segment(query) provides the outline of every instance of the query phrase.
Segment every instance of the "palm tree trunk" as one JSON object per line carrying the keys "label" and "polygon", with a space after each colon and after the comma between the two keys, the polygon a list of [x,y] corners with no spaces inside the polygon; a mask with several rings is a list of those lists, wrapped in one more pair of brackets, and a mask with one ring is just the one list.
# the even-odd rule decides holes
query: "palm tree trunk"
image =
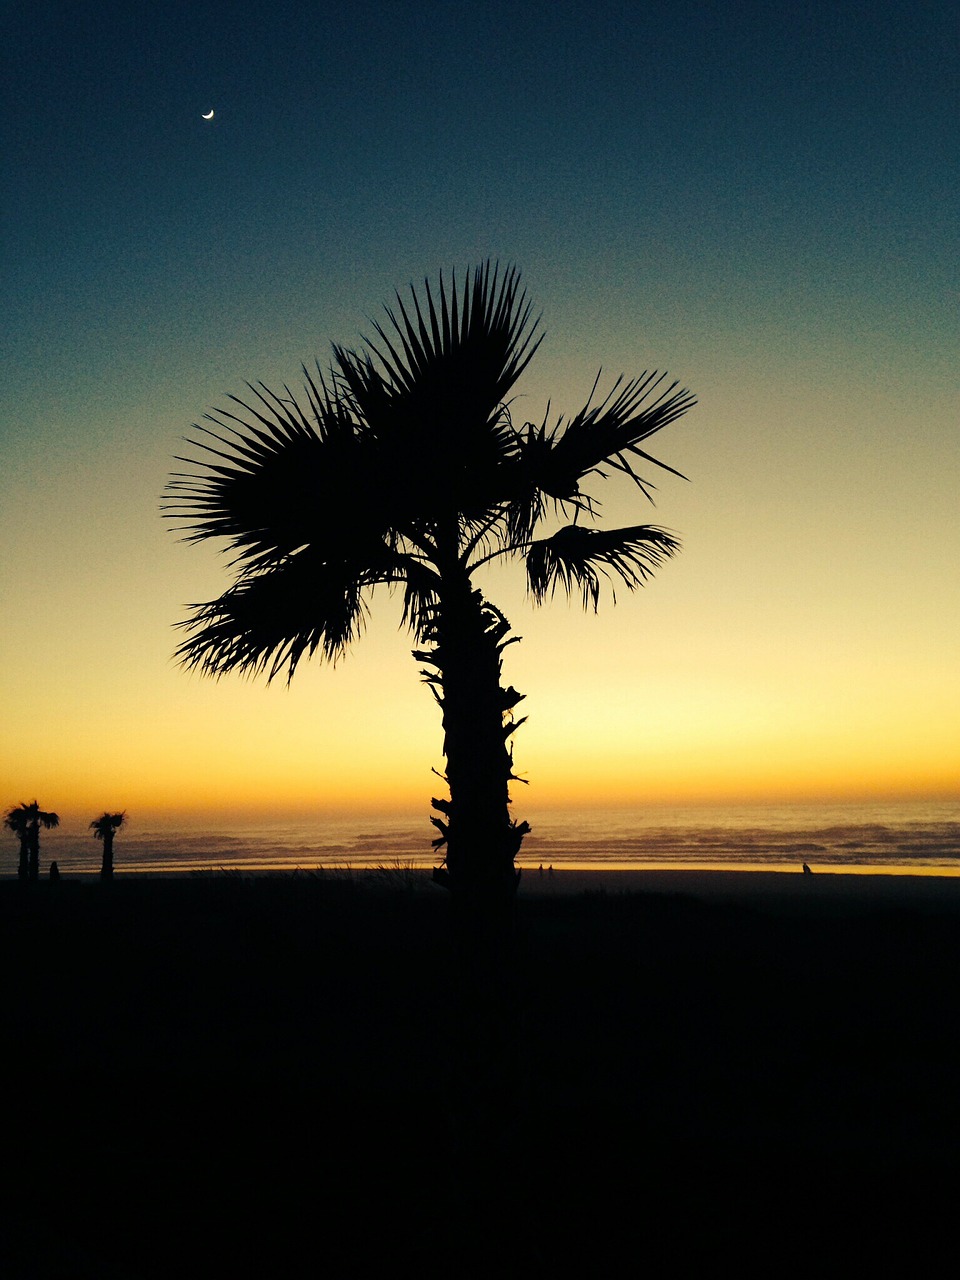
{"label": "palm tree trunk", "polygon": [[18,871],[18,878],[20,882],[25,883],[29,877],[30,848],[29,833],[25,831],[20,837],[20,845]]}
{"label": "palm tree trunk", "polygon": [[34,882],[39,881],[39,822],[31,822],[29,829],[29,881]]}
{"label": "palm tree trunk", "polygon": [[441,707],[449,800],[434,799],[434,806],[443,816],[433,818],[446,849],[445,866],[434,875],[451,890],[451,978],[452,982],[450,1096],[458,1141],[457,1165],[467,1220],[478,1234],[488,1228],[483,1189],[502,1185],[504,1167],[509,1169],[518,1117],[516,1101],[519,1060],[520,949],[516,924],[516,894],[520,873],[513,864],[528,826],[510,819],[509,784],[514,775],[508,741],[516,725],[509,714],[522,695],[501,685],[501,652],[508,641],[509,623],[462,575],[450,582],[434,617],[431,651],[415,655],[437,672],[425,674]]}
{"label": "palm tree trunk", "polygon": [[110,880],[113,876],[113,831],[105,831],[103,835],[103,852],[101,870],[101,880]]}
{"label": "palm tree trunk", "polygon": [[501,687],[502,651],[508,642],[509,623],[463,575],[448,585],[436,614],[433,650],[418,656],[436,668],[437,676],[427,675],[442,710],[447,781],[451,799],[433,801],[446,820],[433,819],[446,846],[446,876],[450,889],[460,898],[506,901],[512,901],[520,876],[513,863],[529,826],[510,820],[509,781],[515,776],[508,740],[515,727],[509,714],[521,697],[514,689]]}

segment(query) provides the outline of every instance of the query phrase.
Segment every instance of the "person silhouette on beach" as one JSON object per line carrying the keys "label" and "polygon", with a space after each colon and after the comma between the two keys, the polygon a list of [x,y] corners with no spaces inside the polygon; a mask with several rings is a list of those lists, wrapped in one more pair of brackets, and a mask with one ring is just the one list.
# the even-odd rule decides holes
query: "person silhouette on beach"
{"label": "person silhouette on beach", "polygon": [[806,876],[812,874],[812,871],[809,865],[804,862],[802,865],[803,872]]}

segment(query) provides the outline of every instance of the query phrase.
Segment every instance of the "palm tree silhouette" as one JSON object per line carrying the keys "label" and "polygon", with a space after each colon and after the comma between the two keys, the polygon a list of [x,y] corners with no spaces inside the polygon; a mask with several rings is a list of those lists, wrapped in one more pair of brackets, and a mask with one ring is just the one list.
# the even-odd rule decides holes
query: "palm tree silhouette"
{"label": "palm tree silhouette", "polygon": [[105,811],[101,816],[90,823],[90,828],[95,838],[103,842],[103,853],[101,869],[101,880],[113,879],[113,846],[115,834],[126,821],[126,812],[109,813]]}
{"label": "palm tree silhouette", "polygon": [[25,881],[28,877],[29,871],[29,823],[26,805],[22,804],[8,810],[4,817],[4,826],[10,830],[19,839],[20,847],[18,869],[18,876],[21,881]]}
{"label": "palm tree silhouette", "polygon": [[543,339],[514,267],[501,272],[487,263],[456,279],[401,297],[359,352],[334,344],[330,373],[306,369],[302,397],[247,383],[250,396],[206,417],[191,444],[201,457],[177,458],[192,469],[172,476],[164,509],[190,541],[222,537],[231,553],[236,580],[218,599],[192,606],[177,655],[183,665],[216,677],[235,671],[291,679],[303,655],[336,660],[362,632],[371,588],[382,583],[403,589],[403,619],[420,646],[412,652],[441,709],[449,798],[433,798],[435,846],[446,853],[434,876],[463,898],[512,897],[519,875],[513,864],[529,824],[510,819],[509,783],[515,778],[510,737],[523,721],[513,714],[523,695],[501,683],[503,649],[514,641],[508,620],[474,583],[476,570],[501,557],[524,560],[530,594],[538,604],[559,587],[597,610],[602,577],[635,589],[680,546],[672,533],[650,524],[605,531],[594,527],[597,508],[583,482],[622,472],[649,499],[651,486],[635,469],[639,462],[667,468],[640,446],[696,403],[692,395],[658,372],[616,382],[605,398],[594,403],[599,376],[586,405],[571,418],[514,425],[507,397]]}
{"label": "palm tree silhouette", "polygon": [[23,803],[7,811],[4,818],[4,825],[20,839],[20,856],[18,870],[18,875],[21,881],[37,881],[39,877],[39,832],[41,826],[48,830],[59,826],[59,817],[56,813],[40,811],[38,800],[28,803]]}

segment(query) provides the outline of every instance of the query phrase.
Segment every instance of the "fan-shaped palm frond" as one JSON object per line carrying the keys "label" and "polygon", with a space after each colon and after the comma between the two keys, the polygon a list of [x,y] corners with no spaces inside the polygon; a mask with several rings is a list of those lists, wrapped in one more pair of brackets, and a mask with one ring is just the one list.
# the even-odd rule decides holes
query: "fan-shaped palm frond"
{"label": "fan-shaped palm frond", "polygon": [[105,811],[100,817],[92,821],[89,825],[94,837],[99,840],[111,839],[125,822],[127,816],[125,811],[113,813]]}
{"label": "fan-shaped palm frond", "polygon": [[19,805],[8,810],[4,818],[4,825],[18,835],[21,828],[25,829],[31,827],[50,829],[58,827],[60,820],[58,814],[40,810],[38,800],[29,803],[23,802]]}
{"label": "fan-shaped palm frond", "polygon": [[595,612],[599,603],[601,575],[609,579],[616,575],[631,591],[641,586],[664,561],[679,550],[680,543],[671,533],[657,526],[645,525],[615,530],[592,530],[579,525],[570,525],[561,529],[551,537],[533,542],[526,554],[528,584],[533,597],[539,604],[560,585],[569,597],[577,587],[581,590],[584,608],[591,604]]}
{"label": "fan-shaped palm frond", "polygon": [[196,424],[199,437],[191,443],[202,452],[200,459],[180,458],[199,471],[176,474],[169,484],[165,513],[178,521],[189,542],[209,537],[224,538],[235,553],[234,563],[248,569],[271,563],[309,543],[336,557],[378,546],[390,533],[390,505],[385,495],[395,491],[388,482],[381,450],[353,419],[341,398],[305,370],[304,408],[287,388],[283,398],[264,388],[251,387],[253,403],[230,397],[244,415],[224,410],[205,416],[216,429]]}
{"label": "fan-shaped palm frond", "polygon": [[441,276],[438,299],[425,281],[422,299],[411,286],[409,304],[397,295],[398,312],[387,308],[388,323],[374,325],[378,340],[365,340],[365,349],[358,352],[334,345],[338,375],[359,418],[370,427],[390,459],[390,473],[396,485],[417,496],[421,518],[431,522],[455,512],[469,521],[482,520],[485,512],[504,498],[503,470],[517,450],[517,436],[504,409],[505,399],[538,347],[537,325],[514,268],[502,275],[488,263],[468,274],[459,293],[455,276],[449,294]]}
{"label": "fan-shaped palm frond", "polygon": [[218,676],[231,671],[266,675],[270,681],[286,667],[288,681],[304,653],[312,656],[319,649],[327,659],[335,660],[362,631],[364,607],[361,576],[347,563],[325,563],[308,549],[259,574],[245,577],[216,600],[192,607],[192,617],[180,625],[191,635],[177,649],[177,656],[186,666],[198,668],[205,674]]}
{"label": "fan-shaped palm frond", "polygon": [[402,404],[405,416],[425,422],[429,430],[446,434],[466,417],[469,424],[486,426],[496,414],[542,340],[535,335],[540,320],[531,320],[532,309],[520,287],[519,273],[511,267],[502,275],[488,263],[467,274],[459,300],[455,275],[449,299],[442,275],[439,284],[439,308],[428,280],[424,282],[423,303],[411,285],[410,311],[398,292],[399,314],[386,307],[389,325],[373,324],[380,343],[365,339],[366,353],[360,354],[334,344],[336,363],[363,420],[378,423],[385,407]]}
{"label": "fan-shaped palm frond", "polygon": [[416,631],[437,577],[424,566],[409,562],[409,557],[392,553],[381,545],[378,560],[325,560],[310,546],[258,573],[243,576],[217,600],[192,606],[192,616],[179,625],[190,634],[177,650],[177,657],[187,666],[218,677],[230,671],[266,675],[269,682],[285,670],[288,683],[302,657],[318,653],[335,662],[362,633],[367,607],[364,591],[379,584],[405,585],[404,621]]}
{"label": "fan-shaped palm frond", "polygon": [[593,393],[585,406],[568,422],[559,421],[554,429],[548,430],[545,423],[538,428],[528,424],[521,450],[529,471],[544,494],[552,498],[577,504],[583,501],[580,491],[581,482],[592,473],[604,477],[607,468],[628,475],[648,497],[652,486],[637,473],[633,460],[640,459],[678,476],[679,472],[640,449],[639,444],[683,415],[695,402],[695,398],[675,381],[664,386],[666,375],[655,371],[626,382],[619,378],[601,404],[592,404]]}
{"label": "fan-shaped palm frond", "polygon": [[10,809],[4,814],[3,825],[18,837],[23,835],[27,829],[29,820],[25,811],[25,805],[21,805]]}

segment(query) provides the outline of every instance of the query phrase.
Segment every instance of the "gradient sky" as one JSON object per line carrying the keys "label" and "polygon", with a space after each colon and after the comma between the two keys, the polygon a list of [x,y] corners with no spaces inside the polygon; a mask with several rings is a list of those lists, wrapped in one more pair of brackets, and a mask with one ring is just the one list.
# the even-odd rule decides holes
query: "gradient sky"
{"label": "gradient sky", "polygon": [[656,509],[616,485],[605,496],[608,523],[658,522],[682,534],[685,549],[647,589],[591,616],[562,600],[538,611],[525,598],[519,565],[484,581],[524,640],[506,652],[506,678],[529,696],[515,749],[524,806],[960,795],[958,332],[958,13],[956,3],[502,2],[328,3],[99,5],[36,2],[5,5],[2,20],[2,376],[0,382],[1,805],[32,799],[84,822],[106,807],[148,812],[424,810],[442,760],[438,710],[418,679],[396,600],[377,595],[365,638],[340,666],[303,666],[290,687],[183,674],[171,660],[184,604],[217,596],[229,580],[214,546],[186,547],[159,516],[160,497],[189,424],[252,378],[280,386],[337,340],[355,344],[395,288],[491,257],[519,265],[547,335],[513,406],[519,421],[581,406],[595,377],[664,367],[699,395],[699,407],[659,438],[655,452],[690,478],[660,477]]}

